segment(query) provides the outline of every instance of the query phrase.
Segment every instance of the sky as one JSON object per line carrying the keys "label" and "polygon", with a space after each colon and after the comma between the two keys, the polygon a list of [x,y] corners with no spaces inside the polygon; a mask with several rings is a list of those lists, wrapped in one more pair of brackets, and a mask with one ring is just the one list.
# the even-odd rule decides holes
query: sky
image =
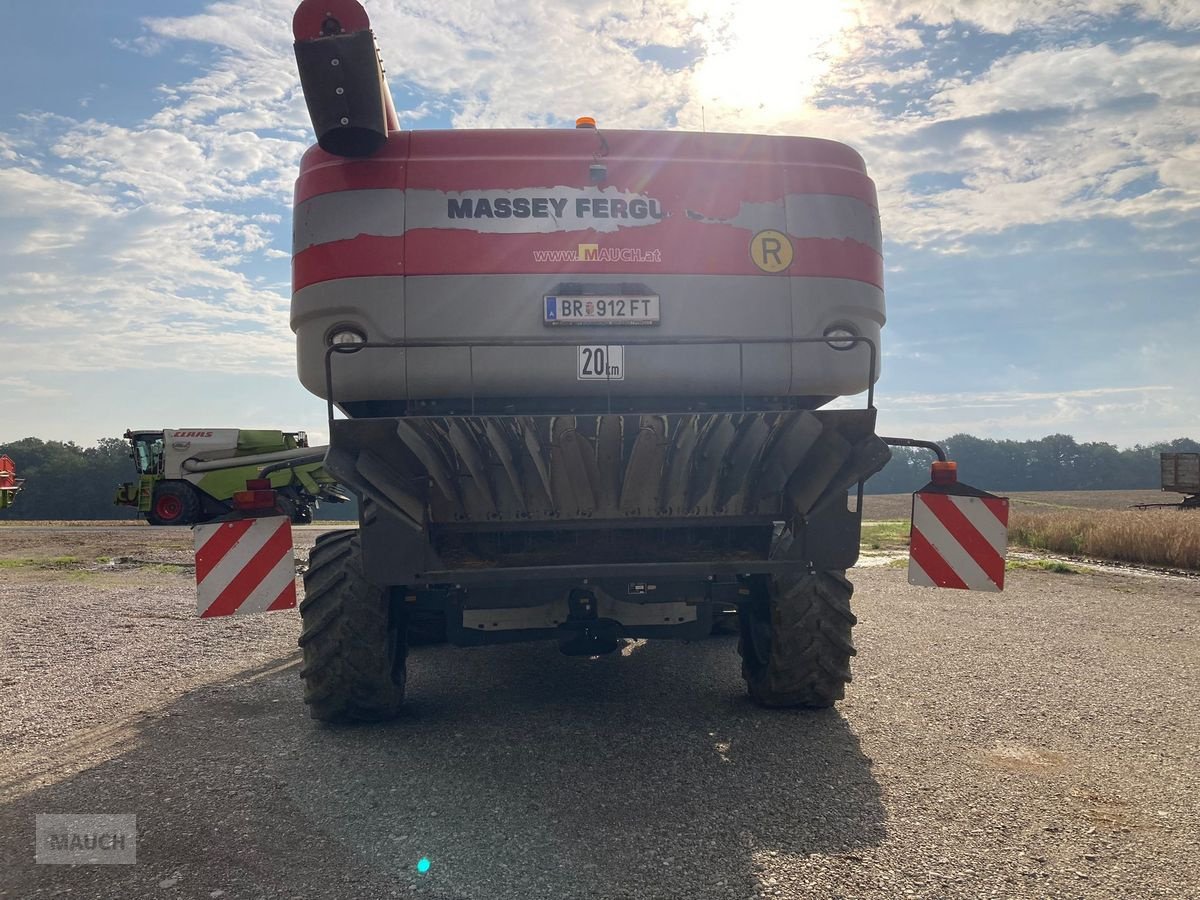
{"label": "sky", "polygon": [[[1200,433],[1200,2],[1175,0],[375,0],[368,2],[403,128],[562,127],[586,113],[607,127],[809,135],[845,141],[862,153],[878,188],[885,241],[888,323],[883,332],[884,370],[877,395],[881,432],[937,439],[958,432],[1018,440],[1060,432],[1126,446]],[[273,426],[325,436],[324,406],[295,380],[294,342],[288,326],[291,191],[299,156],[312,140],[291,49],[292,0],[111,0],[103,4],[40,0],[39,27],[23,27],[0,60],[0,277],[0,442],[31,436],[88,443],[132,427]]]}

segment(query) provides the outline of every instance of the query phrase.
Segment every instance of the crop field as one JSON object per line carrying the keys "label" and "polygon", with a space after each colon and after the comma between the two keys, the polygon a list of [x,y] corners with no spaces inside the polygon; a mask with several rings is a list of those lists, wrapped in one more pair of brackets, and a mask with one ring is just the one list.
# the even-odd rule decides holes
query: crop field
{"label": "crop field", "polygon": [[[1137,504],[1178,502],[1182,496],[1154,490],[1119,490],[1115,491],[1079,491],[1015,492],[1007,494],[1015,509],[1073,509],[1096,510],[1125,510]],[[911,494],[893,494],[867,495],[864,499],[864,520],[871,521],[908,519],[911,514]]]}
{"label": "crop field", "polygon": [[[1200,510],[1153,509],[1145,510],[1130,509],[1133,504],[1162,502],[1179,496],[1153,491],[1108,491],[1102,492],[1045,492],[1011,494],[1009,538],[1011,546],[1035,551],[1140,565],[1200,571]],[[870,496],[865,497],[862,544],[864,554],[906,551],[911,506],[911,494]]]}
{"label": "crop field", "polygon": [[1154,510],[1034,510],[1018,507],[1010,519],[1009,534],[1011,543],[1031,549],[1138,564],[1200,570],[1200,511]]}

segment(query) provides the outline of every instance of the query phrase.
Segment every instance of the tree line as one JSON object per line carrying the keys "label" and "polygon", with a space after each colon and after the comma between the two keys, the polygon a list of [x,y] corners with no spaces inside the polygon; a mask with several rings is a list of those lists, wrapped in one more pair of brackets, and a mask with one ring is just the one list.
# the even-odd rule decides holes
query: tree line
{"label": "tree line", "polygon": [[[1159,453],[1164,452],[1200,452],[1200,443],[1186,438],[1123,449],[1105,442],[1078,442],[1069,435],[1055,434],[1034,441],[993,440],[959,433],[940,442],[958,464],[961,480],[989,490],[1001,492],[1053,490],[1157,489],[1160,484]],[[105,437],[92,446],[27,438],[0,445],[0,455],[8,454],[14,460],[18,476],[26,479],[25,488],[14,506],[0,514],[5,520],[57,519],[135,519],[136,511],[112,503],[117,484],[137,479],[126,440]],[[894,448],[890,463],[867,482],[868,493],[907,493],[927,483],[931,453],[914,448]],[[355,520],[355,504],[324,504],[316,514],[319,519]]]}
{"label": "tree line", "polygon": [[[957,462],[961,481],[995,492],[1156,489],[1160,487],[1160,452],[1200,452],[1200,442],[1186,438],[1123,449],[1106,442],[1078,442],[1070,435],[1056,434],[1035,440],[1016,441],[979,438],[966,434],[957,434],[940,442],[951,459]],[[904,493],[916,490],[928,482],[932,452],[913,448],[893,448],[893,457],[885,468],[868,481],[866,490],[871,493]]]}
{"label": "tree line", "polygon": [[[0,521],[19,520],[125,520],[138,518],[134,509],[114,505],[113,500],[118,484],[136,481],[138,477],[130,455],[129,442],[119,438],[102,438],[93,446],[87,447],[71,442],[45,441],[32,437],[8,443],[0,443],[0,455],[8,455],[14,461],[17,477],[25,479],[25,485],[12,507],[0,514]],[[323,504],[317,514],[322,519],[357,519],[355,503],[343,504]]]}

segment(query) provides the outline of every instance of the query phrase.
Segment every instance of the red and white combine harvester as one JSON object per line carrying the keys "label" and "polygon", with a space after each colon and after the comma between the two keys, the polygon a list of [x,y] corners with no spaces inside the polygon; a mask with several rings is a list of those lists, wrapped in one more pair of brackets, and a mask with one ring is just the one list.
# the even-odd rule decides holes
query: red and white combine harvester
{"label": "red and white combine harvester", "polygon": [[0,455],[0,511],[11,507],[17,495],[23,489],[24,479],[16,478],[16,469],[13,461],[8,455]]}
{"label": "red and white combine harvester", "polygon": [[[875,188],[858,153],[839,143],[814,138],[601,129],[586,117],[567,129],[403,131],[393,107],[367,14],[356,0],[304,0],[293,19],[300,78],[319,145],[304,154],[295,192],[292,318],[300,381],[327,403],[330,437],[326,468],[360,500],[360,527],[322,535],[311,554],[301,611],[305,693],[313,717],[329,721],[386,719],[398,714],[404,694],[407,635],[414,622],[440,618],[448,640],[460,646],[553,639],[567,654],[605,654],[628,638],[698,638],[710,633],[716,613],[737,608],[743,674],[751,697],[765,707],[828,707],[843,696],[853,654],[850,569],[858,558],[864,481],[887,462],[896,440],[877,436],[875,399],[884,311],[882,246]],[[1005,502],[956,482],[953,464],[940,463],[914,504],[914,583],[998,591],[1003,581]],[[230,523],[200,529],[202,607],[211,614],[287,607],[294,603],[286,522]],[[241,502],[271,510],[270,498],[251,492]]]}

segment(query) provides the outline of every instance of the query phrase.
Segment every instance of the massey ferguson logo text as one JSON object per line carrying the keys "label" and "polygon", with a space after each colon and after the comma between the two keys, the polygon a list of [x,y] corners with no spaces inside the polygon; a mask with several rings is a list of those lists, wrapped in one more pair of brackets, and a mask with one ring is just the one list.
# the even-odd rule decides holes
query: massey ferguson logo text
{"label": "massey ferguson logo text", "polygon": [[658,200],[637,198],[629,200],[617,198],[585,197],[568,198],[543,197],[515,197],[447,199],[447,217],[453,219],[561,218],[571,209],[577,219],[662,220],[665,215]]}

